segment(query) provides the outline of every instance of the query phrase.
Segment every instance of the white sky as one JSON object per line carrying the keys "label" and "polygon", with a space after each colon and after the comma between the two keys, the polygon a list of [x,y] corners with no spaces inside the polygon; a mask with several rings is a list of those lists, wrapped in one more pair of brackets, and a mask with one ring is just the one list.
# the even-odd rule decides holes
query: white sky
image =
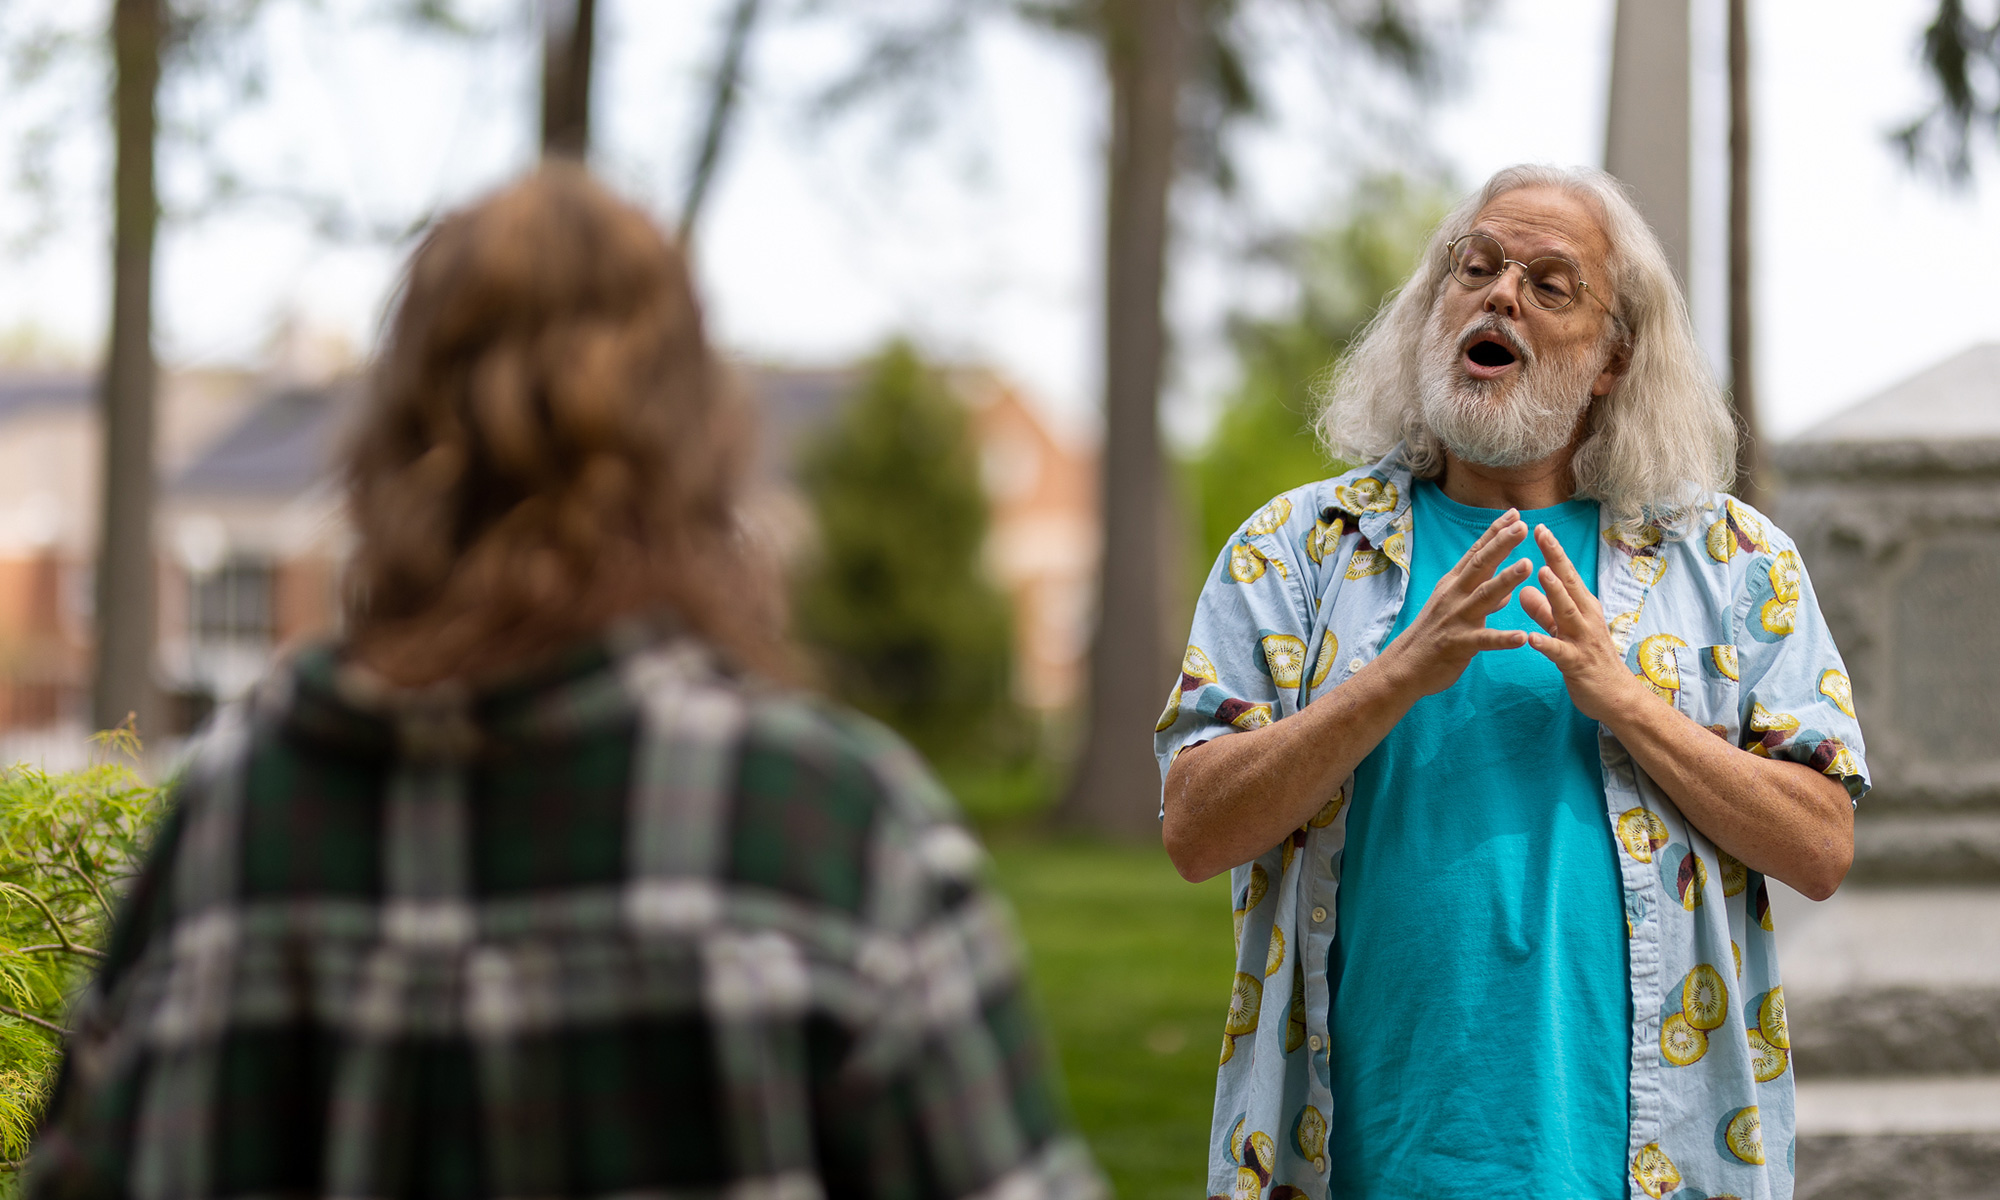
{"label": "white sky", "polygon": [[[884,120],[817,127],[798,117],[800,95],[844,58],[838,30],[787,25],[759,47],[745,119],[703,221],[697,261],[717,340],[734,351],[791,362],[845,358],[907,330],[936,352],[997,362],[1076,429],[1089,428],[1095,405],[1103,93],[1093,62],[1071,44],[1023,31],[985,37],[950,90],[949,132],[896,154]],[[1767,427],[1785,435],[1977,341],[2000,338],[1987,264],[2000,260],[2000,175],[1990,154],[1986,189],[1961,196],[1909,175],[1883,137],[1924,102],[1914,49],[1935,0],[1760,0],[1755,10],[1759,383]],[[1269,271],[1244,262],[1241,247],[1259,233],[1333,216],[1346,183],[1370,168],[1439,163],[1462,185],[1512,161],[1600,162],[1611,0],[1497,0],[1496,15],[1474,39],[1456,92],[1400,125],[1380,118],[1403,103],[1350,64],[1276,63],[1283,113],[1248,139],[1245,198],[1234,206],[1189,202],[1171,306],[1180,345],[1169,423],[1183,439],[1199,429],[1229,371],[1218,331],[1227,312],[1281,302]],[[254,180],[331,195],[384,220],[462,201],[530,162],[538,62],[525,32],[525,0],[483,0],[516,33],[473,48],[280,6],[258,44],[270,63],[268,100],[222,130],[224,156]],[[288,314],[368,344],[395,273],[397,251],[316,239],[291,208],[265,203],[166,228],[158,284],[162,352],[174,363],[255,362]],[[717,42],[720,0],[602,0],[598,166],[663,217],[677,205],[701,69]],[[0,248],[0,330],[31,324],[73,347],[98,344],[105,310],[104,134],[88,99],[102,79],[81,66],[69,74],[74,112],[58,145],[56,232],[27,250]],[[1721,0],[1696,0],[1697,215],[1693,301],[1708,345],[1721,346]],[[7,174],[0,174],[0,241],[25,229],[32,211]],[[1373,119],[1329,102],[1326,75],[1378,96]],[[50,92],[34,103],[0,102],[0,136],[9,147]],[[93,22],[104,1],[8,0],[10,9],[76,12]],[[190,176],[185,155],[166,161],[170,181]]]}

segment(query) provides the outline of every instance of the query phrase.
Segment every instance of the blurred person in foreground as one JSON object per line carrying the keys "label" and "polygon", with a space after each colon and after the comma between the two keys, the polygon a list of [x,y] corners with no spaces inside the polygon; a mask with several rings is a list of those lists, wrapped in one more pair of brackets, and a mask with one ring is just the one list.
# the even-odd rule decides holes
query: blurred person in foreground
{"label": "blurred person in foreground", "polygon": [[336,1197],[1097,1197],[1101,1180],[1068,1125],[1022,982],[1010,917],[982,879],[985,857],[917,756],[882,728],[767,680],[781,674],[780,604],[737,524],[747,423],[706,343],[683,257],[645,218],[575,168],[551,167],[441,223],[415,253],[346,470],[356,537],[345,637],[299,654],[204,735],[175,788],[177,801],[82,1010],[27,1184],[33,1197],[331,1196]]}
{"label": "blurred person in foreground", "polygon": [[1446,217],[1416,269],[1338,368],[1320,428],[1335,453],[1367,465],[1284,494],[1250,517],[1224,551],[1200,599],[1182,672],[1158,729],[1165,843],[1189,879],[1231,870],[1239,944],[1211,1141],[1210,1191],[1219,1195],[1447,1200],[1476,1197],[1791,1196],[1793,1172],[1793,1085],[1766,876],[1820,900],[1835,891],[1852,860],[1853,805],[1869,786],[1847,679],[1793,544],[1758,512],[1728,496],[1737,430],[1700,354],[1660,244],[1616,183],[1598,171],[1509,168]]}

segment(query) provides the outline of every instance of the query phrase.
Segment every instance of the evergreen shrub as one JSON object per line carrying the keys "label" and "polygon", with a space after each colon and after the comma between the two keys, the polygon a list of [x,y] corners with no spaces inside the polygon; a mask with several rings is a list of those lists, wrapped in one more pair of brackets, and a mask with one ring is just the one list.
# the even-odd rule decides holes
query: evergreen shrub
{"label": "evergreen shrub", "polygon": [[994,762],[1020,757],[1027,727],[1011,697],[1012,632],[1008,600],[984,569],[988,514],[977,454],[965,412],[946,379],[905,342],[894,342],[871,361],[835,420],[802,450],[800,477],[817,521],[819,541],[795,584],[794,615],[797,634],[815,658],[821,684],[831,695],[887,723],[929,756],[947,763]]}

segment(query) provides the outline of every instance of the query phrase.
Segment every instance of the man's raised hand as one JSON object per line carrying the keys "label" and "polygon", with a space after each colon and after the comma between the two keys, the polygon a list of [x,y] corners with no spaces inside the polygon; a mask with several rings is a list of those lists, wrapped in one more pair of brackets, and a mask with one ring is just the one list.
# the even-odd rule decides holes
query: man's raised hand
{"label": "man's raised hand", "polygon": [[1611,638],[1601,605],[1563,550],[1557,537],[1544,525],[1534,531],[1547,563],[1539,572],[1540,589],[1530,586],[1522,591],[1522,604],[1529,616],[1547,632],[1528,636],[1528,642],[1562,672],[1571,701],[1587,718],[1611,723],[1623,708],[1653,698],[1628,669]]}
{"label": "man's raised hand", "polygon": [[1516,648],[1527,643],[1528,634],[1518,631],[1489,629],[1486,619],[1506,605],[1514,589],[1529,576],[1530,564],[1524,559],[1495,574],[1498,564],[1527,538],[1528,530],[1517,510],[1510,508],[1495,520],[1436,587],[1417,618],[1383,653],[1380,663],[1420,696],[1444,691],[1459,678],[1475,654],[1487,650]]}

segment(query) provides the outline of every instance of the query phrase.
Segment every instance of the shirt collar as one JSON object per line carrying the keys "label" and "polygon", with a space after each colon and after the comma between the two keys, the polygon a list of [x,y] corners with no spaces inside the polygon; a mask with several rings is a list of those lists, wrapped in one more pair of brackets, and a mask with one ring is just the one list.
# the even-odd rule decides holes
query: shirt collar
{"label": "shirt collar", "polygon": [[[1403,524],[1411,504],[1414,475],[1409,465],[1405,443],[1398,442],[1388,453],[1364,470],[1349,475],[1336,485],[1334,506],[1354,514],[1357,526],[1370,545],[1379,547],[1385,544],[1392,531]],[[1356,486],[1364,480],[1375,480],[1374,488]]]}

